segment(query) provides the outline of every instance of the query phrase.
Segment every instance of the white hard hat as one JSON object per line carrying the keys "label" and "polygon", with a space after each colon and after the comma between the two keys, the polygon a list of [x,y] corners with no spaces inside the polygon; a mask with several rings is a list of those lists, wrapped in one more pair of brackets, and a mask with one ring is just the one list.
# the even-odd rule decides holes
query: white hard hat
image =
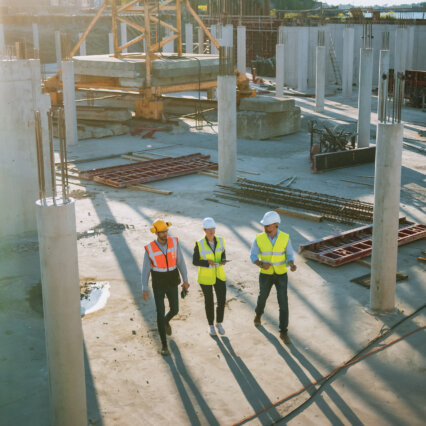
{"label": "white hard hat", "polygon": [[261,219],[260,223],[265,226],[277,223],[280,223],[281,221],[280,217],[277,212],[273,211],[270,211],[264,214],[262,221]]}
{"label": "white hard hat", "polygon": [[209,217],[205,217],[207,218],[204,218],[202,223],[203,229],[209,229],[216,228],[216,224],[213,218]]}

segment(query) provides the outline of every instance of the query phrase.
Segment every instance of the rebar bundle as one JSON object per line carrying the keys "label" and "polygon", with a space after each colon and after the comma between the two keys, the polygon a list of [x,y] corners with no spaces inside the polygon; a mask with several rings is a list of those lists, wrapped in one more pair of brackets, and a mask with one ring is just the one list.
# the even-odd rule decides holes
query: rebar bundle
{"label": "rebar bundle", "polygon": [[265,206],[269,208],[286,207],[293,207],[305,210],[322,213],[325,219],[342,223],[367,222],[372,222],[373,216],[373,204],[357,200],[297,189],[285,188],[275,185],[243,179],[233,186],[219,186],[220,190],[215,191],[214,194],[218,197],[236,201]]}

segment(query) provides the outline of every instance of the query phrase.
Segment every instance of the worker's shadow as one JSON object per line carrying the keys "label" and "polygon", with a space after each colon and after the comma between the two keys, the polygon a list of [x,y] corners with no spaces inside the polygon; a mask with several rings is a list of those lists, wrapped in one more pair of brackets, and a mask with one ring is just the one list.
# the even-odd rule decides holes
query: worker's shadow
{"label": "worker's shadow", "polygon": [[[168,364],[184,407],[191,425],[197,425],[206,424],[219,426],[219,423],[212,411],[195,384],[187,370],[178,347],[176,343],[172,340],[169,340],[169,345],[171,356],[164,357],[164,361]],[[196,412],[201,410],[204,416],[200,418],[200,416]],[[193,399],[195,399],[198,407],[194,407]]]}
{"label": "worker's shadow", "polygon": [[[294,344],[286,346],[290,352],[287,351],[279,340],[262,326],[257,328],[276,349],[278,353],[286,362],[290,368],[298,378],[303,386],[306,386],[322,377],[322,374],[306,359],[304,355],[299,352]],[[324,391],[337,407],[341,413],[345,416],[350,424],[355,425],[361,425],[363,424],[353,411],[336,391],[330,386],[325,386]],[[316,396],[307,404],[315,403],[333,425],[344,425],[338,417],[324,400],[320,393],[316,392],[316,388],[312,386],[305,390],[312,396]],[[298,410],[292,415],[286,416],[286,421],[290,420],[298,415]],[[299,365],[299,363],[307,370],[314,379],[308,377],[304,370]]]}
{"label": "worker's shadow", "polygon": [[239,356],[235,352],[228,338],[223,336],[221,339],[217,338],[214,338],[224,358],[247,400],[252,407],[255,413],[265,410],[261,413],[254,417],[263,424],[269,425],[279,418],[280,416],[275,408],[265,409],[273,404],[260,386],[253,375]]}

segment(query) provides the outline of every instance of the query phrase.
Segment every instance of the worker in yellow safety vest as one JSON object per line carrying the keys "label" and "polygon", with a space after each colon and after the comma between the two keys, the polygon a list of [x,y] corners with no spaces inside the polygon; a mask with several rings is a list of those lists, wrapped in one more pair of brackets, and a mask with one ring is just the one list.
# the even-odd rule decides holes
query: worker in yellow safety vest
{"label": "worker in yellow safety vest", "polygon": [[[179,312],[178,286],[180,282],[179,271],[183,281],[182,288],[182,294],[188,291],[189,285],[187,277],[187,270],[177,237],[168,236],[168,229],[172,223],[157,219],[152,225],[151,232],[156,234],[157,238],[145,246],[145,253],[142,270],[142,294],[145,301],[149,300],[148,282],[150,274],[152,278],[152,286],[157,314],[157,325],[162,345],[161,354],[165,356],[169,355],[166,335],[172,335],[172,330],[169,322]],[[165,315],[165,307],[164,298],[168,299],[170,308],[168,313]]]}
{"label": "worker in yellow safety vest", "polygon": [[210,335],[217,336],[214,324],[214,309],[213,288],[215,292],[217,300],[216,317],[216,327],[220,335],[226,334],[222,324],[224,316],[224,311],[226,299],[226,279],[224,267],[226,262],[225,245],[225,241],[223,237],[215,236],[216,225],[213,218],[208,217],[203,220],[202,225],[206,236],[194,244],[193,264],[198,267],[198,282],[204,295],[205,309],[208,322]]}
{"label": "worker in yellow safety vest", "polygon": [[292,344],[288,334],[288,328],[289,316],[287,290],[287,263],[293,273],[297,268],[294,262],[294,251],[291,244],[290,236],[277,228],[281,221],[279,215],[274,211],[268,211],[260,222],[264,227],[264,232],[257,235],[252,245],[250,256],[252,263],[256,264],[260,269],[259,280],[259,293],[255,312],[254,325],[257,327],[261,326],[261,317],[264,312],[265,305],[273,284],[276,288],[279,307],[279,316],[280,338],[287,344]]}

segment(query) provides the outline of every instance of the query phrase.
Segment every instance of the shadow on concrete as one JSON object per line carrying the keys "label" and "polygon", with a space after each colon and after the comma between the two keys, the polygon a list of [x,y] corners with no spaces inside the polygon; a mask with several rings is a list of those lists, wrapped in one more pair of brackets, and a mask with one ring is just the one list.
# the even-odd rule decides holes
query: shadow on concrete
{"label": "shadow on concrete", "polygon": [[[240,357],[235,352],[228,338],[223,336],[222,339],[214,338],[224,358],[247,400],[250,404],[255,412],[257,412],[272,404],[272,402],[264,392],[250,371]],[[264,425],[271,425],[279,416],[279,414],[274,407],[255,417]]]}
{"label": "shadow on concrete", "polygon": [[[179,394],[191,425],[199,425],[206,424],[220,426],[218,421],[192,379],[186,368],[179,349],[177,345],[173,340],[169,340],[169,346],[172,353],[172,356],[165,357],[164,360],[169,366],[172,376],[175,382],[176,388]],[[197,414],[198,408],[202,411],[204,419]],[[196,401],[196,407],[193,405]]]}
{"label": "shadow on concrete", "polygon": [[[258,329],[276,349],[279,355],[283,358],[300,381],[305,386],[309,385],[312,381],[319,379],[322,375],[296,348],[293,344],[288,346],[291,354],[287,352],[275,336],[270,333],[263,327],[259,327]],[[333,389],[329,389],[328,394],[335,404],[345,416],[350,424],[355,425],[362,425],[362,423],[353,411],[339,395]],[[327,403],[319,395],[314,401],[330,422],[332,425],[339,425],[343,424]],[[298,364],[297,361],[311,374],[314,379],[309,378]],[[316,388],[312,386],[307,392],[312,395]]]}

